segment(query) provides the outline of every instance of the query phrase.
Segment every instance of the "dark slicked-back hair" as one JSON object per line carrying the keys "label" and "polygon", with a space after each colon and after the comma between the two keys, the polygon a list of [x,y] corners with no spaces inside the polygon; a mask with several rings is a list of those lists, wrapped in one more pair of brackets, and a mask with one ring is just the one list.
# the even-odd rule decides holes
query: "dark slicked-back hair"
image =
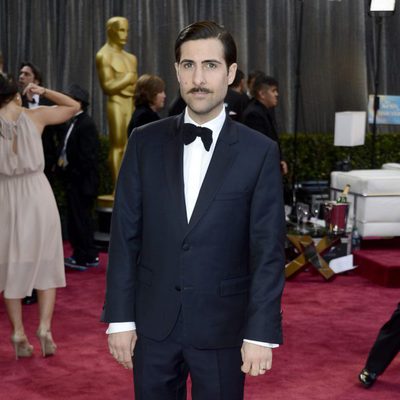
{"label": "dark slicked-back hair", "polygon": [[179,64],[181,57],[181,48],[182,44],[188,41],[194,40],[215,38],[221,41],[224,49],[224,57],[228,68],[234,63],[236,63],[237,55],[237,51],[235,41],[229,32],[222,26],[212,21],[199,21],[186,26],[179,34],[175,43],[175,61]]}
{"label": "dark slicked-back hair", "polygon": [[32,71],[35,78],[38,82],[39,85],[42,85],[43,83],[42,75],[38,67],[33,64],[33,63],[25,61],[23,61],[20,65],[19,71],[20,70],[26,66],[30,68]]}

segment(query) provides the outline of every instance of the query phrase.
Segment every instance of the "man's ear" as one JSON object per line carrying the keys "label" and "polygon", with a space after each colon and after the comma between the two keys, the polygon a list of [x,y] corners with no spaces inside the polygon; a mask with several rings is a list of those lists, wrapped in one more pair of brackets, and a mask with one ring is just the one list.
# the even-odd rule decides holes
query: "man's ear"
{"label": "man's ear", "polygon": [[234,63],[230,65],[228,69],[228,85],[229,85],[233,82],[236,75],[237,67],[237,63]]}
{"label": "man's ear", "polygon": [[261,99],[261,100],[265,99],[266,91],[264,87],[262,87],[256,91],[255,94],[255,98],[257,99]]}
{"label": "man's ear", "polygon": [[174,64],[177,78],[178,82],[180,83],[179,68],[179,63],[175,62]]}

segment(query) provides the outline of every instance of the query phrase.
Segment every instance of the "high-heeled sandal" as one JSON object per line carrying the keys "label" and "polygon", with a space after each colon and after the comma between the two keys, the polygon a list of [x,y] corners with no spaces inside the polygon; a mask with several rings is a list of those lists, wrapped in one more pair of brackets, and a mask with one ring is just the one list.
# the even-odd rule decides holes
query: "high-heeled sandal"
{"label": "high-heeled sandal", "polygon": [[15,352],[16,359],[17,361],[19,357],[31,357],[33,353],[33,347],[29,342],[26,336],[25,335],[21,336],[19,336],[15,334],[14,333],[11,337],[11,341],[13,344]]}
{"label": "high-heeled sandal", "polygon": [[49,331],[44,331],[38,330],[36,334],[39,340],[41,347],[43,357],[51,356],[51,355],[55,354],[56,350],[57,347],[52,338],[51,332]]}

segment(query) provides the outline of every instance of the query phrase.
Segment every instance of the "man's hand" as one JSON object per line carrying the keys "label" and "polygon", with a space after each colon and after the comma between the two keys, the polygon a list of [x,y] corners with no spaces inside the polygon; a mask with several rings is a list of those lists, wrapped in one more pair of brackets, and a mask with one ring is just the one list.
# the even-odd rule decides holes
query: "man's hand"
{"label": "man's hand", "polygon": [[241,350],[242,360],[243,363],[241,368],[242,372],[243,372],[252,376],[256,376],[265,374],[267,370],[270,370],[272,366],[272,349],[270,348],[247,342],[243,342]]}
{"label": "man's hand", "polygon": [[26,95],[29,100],[32,100],[32,96],[35,94],[43,95],[46,91],[46,89],[45,88],[33,83],[29,83],[25,88],[23,91],[23,95]]}
{"label": "man's hand", "polygon": [[121,364],[124,368],[129,369],[133,368],[132,358],[137,338],[136,331],[132,330],[133,331],[128,331],[108,334],[108,343],[110,352],[117,362]]}

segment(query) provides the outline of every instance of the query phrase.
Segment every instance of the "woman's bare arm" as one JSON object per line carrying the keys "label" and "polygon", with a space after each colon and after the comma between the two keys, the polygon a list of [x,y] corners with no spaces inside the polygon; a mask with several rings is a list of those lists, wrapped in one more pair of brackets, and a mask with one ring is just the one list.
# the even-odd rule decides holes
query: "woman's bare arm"
{"label": "woman's bare arm", "polygon": [[26,111],[37,126],[40,132],[42,132],[45,125],[54,125],[62,123],[70,119],[80,110],[80,104],[70,97],[59,92],[42,87],[32,83],[30,83],[24,90],[23,94],[32,97],[32,95],[37,94],[46,98],[55,103],[55,106],[43,106],[33,109],[27,109]]}

